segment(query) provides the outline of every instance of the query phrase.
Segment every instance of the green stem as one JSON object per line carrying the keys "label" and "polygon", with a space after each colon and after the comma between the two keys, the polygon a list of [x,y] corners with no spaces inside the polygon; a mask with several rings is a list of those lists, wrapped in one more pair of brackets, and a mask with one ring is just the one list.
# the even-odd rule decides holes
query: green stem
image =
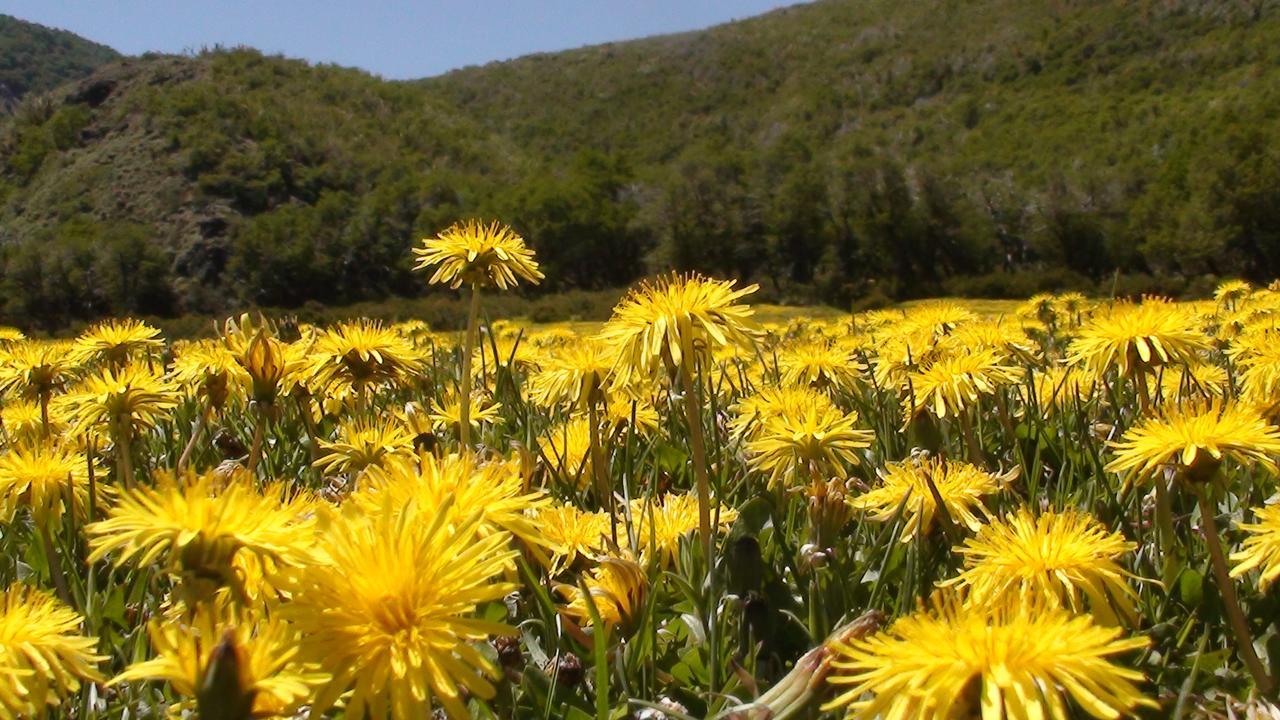
{"label": "green stem", "polygon": [[588,411],[590,427],[589,441],[593,475],[597,494],[601,502],[609,510],[611,526],[611,538],[614,545],[618,545],[617,526],[617,515],[614,494],[610,483],[601,443],[599,426],[600,422],[597,403],[593,398],[588,404]]}
{"label": "green stem", "polygon": [[134,482],[134,474],[132,465],[130,436],[132,431],[126,422],[117,422],[115,443],[117,464],[116,468],[121,486],[126,489],[132,489]]}
{"label": "green stem", "polygon": [[267,420],[266,413],[262,408],[262,406],[258,406],[257,416],[246,468],[249,475],[253,475],[261,458],[262,448]]}
{"label": "green stem", "polygon": [[310,410],[310,402],[300,395],[293,395],[309,439],[310,469],[316,482],[319,483],[321,479],[321,473],[315,464],[320,457],[320,452],[315,422]]}
{"label": "green stem", "polygon": [[186,469],[195,446],[204,429],[209,411],[206,407],[202,409],[193,428],[192,435],[185,446],[177,464],[176,471],[179,475]]}
{"label": "green stem", "polygon": [[968,410],[962,410],[958,415],[970,462],[980,467],[985,467],[985,459],[980,445]]}
{"label": "green stem", "polygon": [[470,420],[472,381],[471,375],[472,357],[473,349],[477,341],[478,323],[478,317],[480,302],[480,288],[476,285],[472,285],[465,342],[462,354],[462,363],[460,383],[460,426],[459,430],[460,444],[464,450],[470,446]]}
{"label": "green stem", "polygon": [[1193,487],[1201,515],[1206,543],[1210,554],[1211,564],[1222,601],[1235,636],[1238,652],[1251,674],[1260,693],[1270,698],[1274,689],[1272,679],[1263,666],[1254,648],[1252,636],[1242,610],[1229,573],[1224,553],[1220,541],[1215,517],[1216,509],[1209,501],[1203,483],[1194,483]]}
{"label": "green stem", "polygon": [[47,439],[51,436],[48,409],[50,398],[49,394],[42,392],[39,396],[41,414],[42,428],[42,438]]}
{"label": "green stem", "polygon": [[1158,474],[1154,479],[1156,495],[1156,506],[1155,511],[1158,540],[1162,559],[1167,563],[1174,555],[1176,537],[1173,518],[1172,501],[1169,485],[1169,480]]}
{"label": "green stem", "polygon": [[716,611],[714,542],[711,525],[711,500],[701,413],[693,379],[692,366],[695,360],[692,338],[686,328],[681,328],[681,360],[679,369],[683,392],[683,401],[688,428],[699,507],[699,531],[706,564],[706,590],[708,594],[707,627],[711,640],[709,670],[712,691],[717,687],[718,663],[718,648],[715,642]]}
{"label": "green stem", "polygon": [[39,533],[49,569],[59,599],[69,607],[74,607],[64,572],[62,566],[60,556],[53,543],[47,523],[39,523]]}

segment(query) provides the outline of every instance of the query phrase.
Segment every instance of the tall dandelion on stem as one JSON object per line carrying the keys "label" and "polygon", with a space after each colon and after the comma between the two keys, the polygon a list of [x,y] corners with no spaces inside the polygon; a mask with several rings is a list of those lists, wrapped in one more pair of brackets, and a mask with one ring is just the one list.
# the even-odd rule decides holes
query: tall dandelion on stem
{"label": "tall dandelion on stem", "polygon": [[466,284],[471,290],[465,341],[463,346],[460,382],[461,417],[459,426],[460,442],[465,448],[470,442],[471,360],[477,338],[481,288],[495,286],[502,290],[514,287],[520,278],[535,285],[543,278],[533,253],[525,244],[523,239],[510,228],[495,221],[485,225],[473,219],[450,226],[434,238],[424,239],[422,247],[413,249],[419,260],[415,270],[436,269],[428,281],[432,284],[447,284],[455,290]]}
{"label": "tall dandelion on stem", "polygon": [[1277,466],[1272,457],[1280,452],[1280,432],[1250,408],[1215,401],[1171,408],[1156,417],[1146,419],[1125,433],[1119,442],[1110,443],[1117,456],[1105,467],[1110,472],[1131,473],[1139,480],[1160,482],[1165,474],[1188,486],[1196,497],[1215,579],[1237,643],[1238,651],[1263,694],[1272,692],[1273,682],[1254,650],[1252,637],[1235,593],[1216,526],[1216,507],[1206,495],[1206,486],[1218,477],[1223,460],[1229,457],[1238,462],[1263,466],[1274,472]]}
{"label": "tall dandelion on stem", "polygon": [[[1148,379],[1156,376],[1163,367],[1193,364],[1210,346],[1208,337],[1199,329],[1195,315],[1188,309],[1153,297],[1140,304],[1118,303],[1083,326],[1068,350],[1068,363],[1091,373],[1095,380],[1102,380],[1113,370],[1119,379],[1133,384],[1139,403],[1140,416],[1148,416],[1152,410]],[[1154,480],[1157,503],[1157,525],[1162,553],[1167,559],[1173,555],[1175,541],[1169,483],[1161,477]]]}
{"label": "tall dandelion on stem", "polygon": [[[735,290],[733,281],[718,281],[694,274],[682,276],[672,274],[651,283],[642,283],[627,294],[619,304],[597,339],[618,350],[614,387],[624,387],[639,379],[651,379],[663,372],[678,376],[682,392],[698,500],[700,541],[704,552],[709,592],[714,592],[714,541],[711,518],[712,504],[702,423],[702,410],[694,377],[697,364],[697,352],[709,353],[724,346],[735,345],[747,348],[754,347],[756,332],[751,324],[752,308],[737,301],[757,290],[756,284]],[[712,686],[717,680],[717,655],[712,652],[711,674]],[[714,644],[715,632],[713,608],[707,622]]]}
{"label": "tall dandelion on stem", "polygon": [[734,290],[734,281],[718,281],[693,274],[688,276],[671,275],[636,286],[620,303],[597,339],[616,348],[619,356],[614,379],[615,386],[627,386],[635,379],[656,376],[664,371],[677,375],[682,390],[700,509],[700,533],[710,563],[711,526],[710,515],[710,495],[700,408],[694,383],[697,349],[708,351],[728,345],[753,347],[756,333],[750,322],[753,311],[738,300],[758,290],[756,284]]}
{"label": "tall dandelion on stem", "polygon": [[247,313],[237,318],[228,319],[222,329],[223,342],[249,377],[250,406],[255,409],[257,415],[247,465],[248,472],[253,473],[261,457],[266,425],[274,414],[278,413],[277,402],[289,365],[286,344],[278,338],[274,328],[264,321],[255,324]]}
{"label": "tall dandelion on stem", "polygon": [[81,433],[107,429],[115,448],[117,477],[123,486],[130,487],[134,480],[132,449],[133,440],[146,430],[153,429],[160,421],[168,418],[180,398],[177,388],[160,375],[141,364],[131,363],[117,370],[105,369],[87,378],[74,389],[56,399],[60,410],[71,418],[74,432]]}

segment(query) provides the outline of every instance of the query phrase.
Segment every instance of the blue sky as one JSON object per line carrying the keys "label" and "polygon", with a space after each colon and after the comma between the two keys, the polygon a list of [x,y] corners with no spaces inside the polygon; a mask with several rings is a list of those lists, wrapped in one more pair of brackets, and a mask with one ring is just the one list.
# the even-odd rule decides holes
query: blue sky
{"label": "blue sky", "polygon": [[66,29],[130,55],[153,51],[177,53],[216,45],[249,45],[272,53],[363,68],[394,79],[425,77],[459,67],[533,53],[698,28],[758,14],[793,2],[782,0],[406,0],[395,2],[371,0],[0,0],[0,12],[27,20]]}

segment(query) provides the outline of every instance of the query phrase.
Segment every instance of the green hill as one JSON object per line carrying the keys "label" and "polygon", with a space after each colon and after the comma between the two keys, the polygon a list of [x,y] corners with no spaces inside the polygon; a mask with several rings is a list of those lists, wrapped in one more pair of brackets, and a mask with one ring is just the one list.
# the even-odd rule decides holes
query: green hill
{"label": "green hill", "polygon": [[118,57],[118,53],[108,47],[90,41],[71,33],[20,20],[7,15],[0,15],[0,96],[6,109],[10,109],[17,100],[27,94],[47,91],[66,81],[83,78],[101,65]]}
{"label": "green hill", "polygon": [[547,291],[616,286],[662,268],[692,269],[762,281],[767,297],[845,303],[860,297],[908,297],[931,293],[1019,294],[1061,286],[1109,287],[1115,270],[1132,278],[1124,288],[1177,290],[1210,274],[1271,279],[1280,267],[1280,6],[1276,1],[1164,0],[948,0],[934,3],[822,0],[708,30],[521,58],[407,83],[240,50],[185,57],[121,59],[25,108],[0,129],[0,287],[8,320],[51,327],[108,312],[220,312],[245,303],[294,306],[310,301],[344,303],[423,292],[422,279],[408,272],[411,243],[458,217],[492,214],[518,226],[547,265]]}

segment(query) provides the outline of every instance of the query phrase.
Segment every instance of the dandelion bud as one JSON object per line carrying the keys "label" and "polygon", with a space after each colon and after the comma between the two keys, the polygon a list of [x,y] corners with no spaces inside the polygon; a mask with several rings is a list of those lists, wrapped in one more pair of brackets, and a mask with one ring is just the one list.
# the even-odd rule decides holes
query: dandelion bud
{"label": "dandelion bud", "polygon": [[243,649],[237,644],[234,631],[228,629],[214,650],[202,684],[197,693],[199,716],[206,720],[246,720],[252,717],[256,691],[246,686],[243,681],[248,660]]}
{"label": "dandelion bud", "polygon": [[499,636],[494,638],[492,642],[501,664],[504,668],[519,669],[524,663],[524,658],[521,651],[519,638],[512,636]]}
{"label": "dandelion bud", "polygon": [[242,361],[252,380],[252,396],[255,401],[265,404],[273,404],[280,384],[283,379],[285,367],[280,342],[264,330],[258,331],[249,345]]}
{"label": "dandelion bud", "polygon": [[544,671],[555,676],[557,684],[570,688],[578,686],[584,679],[584,671],[581,660],[571,651],[548,661]]}

